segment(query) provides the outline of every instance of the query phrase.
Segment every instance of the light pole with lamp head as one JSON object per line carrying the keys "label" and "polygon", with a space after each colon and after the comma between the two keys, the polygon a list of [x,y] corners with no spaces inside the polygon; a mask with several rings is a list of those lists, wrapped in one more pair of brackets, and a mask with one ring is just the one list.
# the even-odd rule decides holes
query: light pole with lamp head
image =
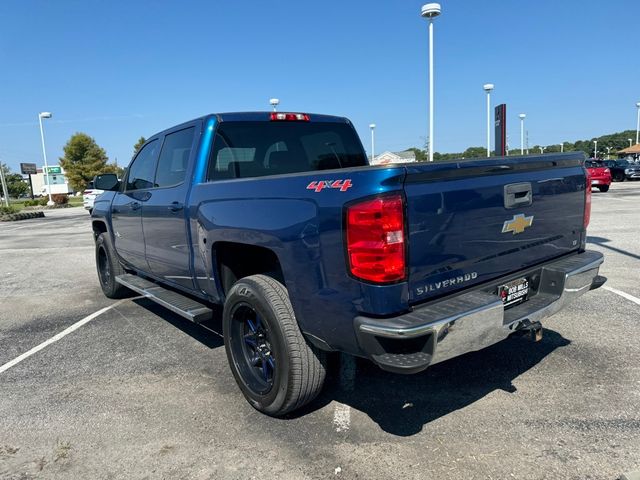
{"label": "light pole with lamp head", "polygon": [[636,103],[637,111],[637,120],[636,139],[636,144],[639,144],[640,142],[640,102],[638,102]]}
{"label": "light pole with lamp head", "polygon": [[521,126],[521,155],[524,155],[524,121],[527,115],[523,113],[519,114],[519,115]]}
{"label": "light pole with lamp head", "polygon": [[374,131],[376,127],[377,126],[373,123],[372,122],[369,126],[369,127],[371,131],[371,162],[370,162],[372,165],[375,158],[375,142]]}
{"label": "light pole with lamp head", "polygon": [[279,99],[275,98],[271,98],[269,102],[272,107],[274,113],[275,112],[277,111],[277,106],[279,105],[280,101]]}
{"label": "light pole with lamp head", "polygon": [[42,119],[48,119],[52,117],[52,112],[42,112],[38,114],[41,137],[43,154],[44,162],[44,172],[45,184],[49,199],[47,203],[50,206],[54,204],[51,193],[49,178],[48,166],[47,161],[43,128]]}
{"label": "light pole with lamp head", "polygon": [[549,147],[539,147],[540,153],[540,154],[544,154],[544,151]]}
{"label": "light pole with lamp head", "polygon": [[598,160],[597,159],[597,145],[598,141],[596,140],[593,141],[594,145],[594,159]]}
{"label": "light pole with lamp head", "polygon": [[491,132],[490,109],[490,93],[494,88],[494,84],[486,83],[488,84],[483,85],[483,89],[487,94],[487,157],[490,157],[490,147],[491,137],[490,130]]}
{"label": "light pole with lamp head", "polygon": [[441,14],[441,5],[438,3],[429,3],[422,6],[421,11],[421,17],[429,19],[429,138],[429,161],[433,163],[434,143],[434,76],[433,53],[433,19]]}

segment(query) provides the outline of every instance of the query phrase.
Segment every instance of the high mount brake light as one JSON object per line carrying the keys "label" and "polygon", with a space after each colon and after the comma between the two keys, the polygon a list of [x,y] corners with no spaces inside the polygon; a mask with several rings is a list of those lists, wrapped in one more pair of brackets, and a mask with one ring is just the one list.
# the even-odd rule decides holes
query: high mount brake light
{"label": "high mount brake light", "polygon": [[270,117],[271,121],[309,121],[310,119],[308,114],[298,113],[271,112]]}
{"label": "high mount brake light", "polygon": [[354,204],[347,207],[346,218],[346,229],[347,251],[350,272],[355,277],[376,283],[386,283],[400,281],[406,278],[405,240],[404,235],[404,208],[402,196],[397,194],[384,196]]}

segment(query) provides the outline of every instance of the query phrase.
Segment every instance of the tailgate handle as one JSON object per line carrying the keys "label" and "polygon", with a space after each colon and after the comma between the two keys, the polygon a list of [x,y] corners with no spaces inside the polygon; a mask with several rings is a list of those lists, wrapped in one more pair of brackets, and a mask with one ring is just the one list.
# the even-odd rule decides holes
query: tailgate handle
{"label": "tailgate handle", "polygon": [[504,186],[504,206],[508,209],[530,205],[532,204],[532,192],[531,183],[527,182],[522,183],[510,184]]}

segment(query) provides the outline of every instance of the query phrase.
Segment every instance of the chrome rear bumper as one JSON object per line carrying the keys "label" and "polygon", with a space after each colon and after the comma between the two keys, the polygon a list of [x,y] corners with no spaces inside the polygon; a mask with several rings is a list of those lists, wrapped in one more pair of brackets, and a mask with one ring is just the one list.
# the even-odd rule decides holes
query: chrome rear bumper
{"label": "chrome rear bumper", "polygon": [[589,290],[600,287],[607,279],[598,275],[599,267],[603,261],[602,253],[587,251],[545,265],[534,271],[538,276],[537,287],[528,301],[506,310],[500,298],[494,293],[502,280],[495,281],[496,288],[490,286],[453,297],[448,297],[415,309],[411,312],[395,317],[382,319],[359,316],[354,319],[356,332],[360,346],[367,356],[383,369],[403,373],[416,373],[433,364],[493,345],[517,331],[552,315]]}

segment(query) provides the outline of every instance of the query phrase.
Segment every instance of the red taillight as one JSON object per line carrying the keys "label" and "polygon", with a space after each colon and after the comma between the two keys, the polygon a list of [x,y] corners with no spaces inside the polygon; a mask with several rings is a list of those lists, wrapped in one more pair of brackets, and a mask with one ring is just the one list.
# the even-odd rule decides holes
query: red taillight
{"label": "red taillight", "polygon": [[585,230],[588,226],[590,221],[591,208],[592,189],[589,178],[587,177],[585,192],[585,198],[584,221],[584,226]]}
{"label": "red taillight", "polygon": [[358,278],[377,283],[385,283],[403,280],[406,276],[405,267],[404,213],[403,200],[401,194],[381,197],[351,205],[347,208],[346,221],[347,255],[351,274]]}
{"label": "red taillight", "polygon": [[610,174],[610,170],[609,168],[605,168],[604,171],[605,174]]}
{"label": "red taillight", "polygon": [[271,121],[309,121],[310,119],[308,114],[298,113],[271,112],[270,117]]}

